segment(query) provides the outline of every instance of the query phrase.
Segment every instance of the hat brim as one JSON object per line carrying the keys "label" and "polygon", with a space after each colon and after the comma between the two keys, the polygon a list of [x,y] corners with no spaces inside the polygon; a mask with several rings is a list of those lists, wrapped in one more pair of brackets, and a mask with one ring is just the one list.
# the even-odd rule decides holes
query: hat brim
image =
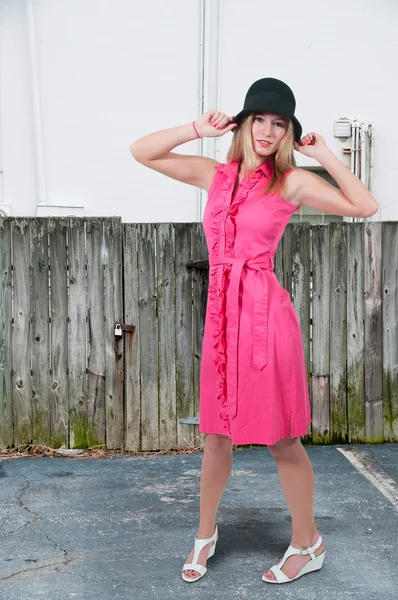
{"label": "hat brim", "polygon": [[266,108],[263,106],[257,109],[243,110],[237,114],[234,118],[232,122],[240,125],[246,115],[250,113],[256,112],[260,113],[269,112],[274,112],[284,116],[286,116],[292,120],[294,126],[295,136],[295,140],[296,142],[300,141],[302,134],[302,127],[300,123],[294,115],[285,113],[280,110],[280,105],[275,105],[269,104]]}

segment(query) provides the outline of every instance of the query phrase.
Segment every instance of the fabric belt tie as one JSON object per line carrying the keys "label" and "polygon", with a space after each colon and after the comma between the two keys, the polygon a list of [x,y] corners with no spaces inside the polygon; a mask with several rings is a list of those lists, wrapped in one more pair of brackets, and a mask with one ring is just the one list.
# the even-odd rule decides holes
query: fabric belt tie
{"label": "fabric belt tie", "polygon": [[268,281],[264,270],[274,270],[274,264],[272,255],[267,255],[260,258],[236,258],[222,255],[209,257],[209,266],[224,264],[232,266],[229,277],[228,295],[232,304],[231,317],[231,324],[228,341],[231,345],[231,350],[228,354],[227,367],[227,385],[228,405],[231,419],[235,417],[237,412],[237,387],[238,353],[239,311],[239,288],[243,267],[257,271],[253,315],[253,363],[258,370],[262,370],[267,363],[268,337]]}

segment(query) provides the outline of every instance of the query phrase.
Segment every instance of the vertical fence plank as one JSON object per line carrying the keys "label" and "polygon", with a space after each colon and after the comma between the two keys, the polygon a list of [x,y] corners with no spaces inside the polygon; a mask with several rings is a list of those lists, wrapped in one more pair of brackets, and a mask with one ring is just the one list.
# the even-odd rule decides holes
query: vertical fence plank
{"label": "vertical fence plank", "polygon": [[160,424],[159,431],[159,449],[177,448],[176,387],[175,372],[175,331],[176,327],[175,308],[175,281],[174,258],[174,231],[172,223],[160,223],[156,224],[157,274],[158,315],[159,331],[159,420]]}
{"label": "vertical fence plank", "polygon": [[49,320],[49,277],[48,234],[48,220],[44,218],[33,218],[31,222],[31,257],[32,271],[31,304],[32,340],[31,353],[32,379],[32,400],[33,426],[32,439],[33,443],[51,445],[51,413],[50,390],[50,359],[49,352],[50,342],[49,335],[50,331]]}
{"label": "vertical fence plank", "polygon": [[381,243],[382,223],[366,223],[364,230],[364,255],[365,259],[364,278],[365,313],[365,402],[366,442],[383,442],[383,413],[382,390],[382,309],[381,304],[382,260]]}
{"label": "vertical fence plank", "polygon": [[124,360],[125,366],[124,388],[125,426],[125,449],[131,451],[137,451],[141,449],[140,433],[141,429],[141,391],[140,374],[141,334],[139,324],[139,303],[137,231],[138,224],[123,224],[123,269],[124,275],[123,279],[124,307],[124,321],[128,324],[136,327],[134,334],[125,334],[124,350],[125,354]]}
{"label": "vertical fence plank", "polygon": [[175,243],[176,257],[175,262],[176,280],[176,378],[178,448],[189,448],[194,444],[195,434],[194,425],[180,423],[181,419],[194,416],[195,406],[193,390],[192,339],[192,270],[186,266],[191,260],[191,224],[178,222],[175,226]]}
{"label": "vertical fence plank", "polygon": [[141,223],[138,228],[139,250],[138,256],[140,317],[140,330],[143,334],[140,336],[141,354],[141,436],[142,450],[159,450],[159,401],[158,344],[157,297],[155,265],[156,261],[155,246],[155,224]]}
{"label": "vertical fence plank", "polygon": [[[309,296],[310,268],[310,228],[308,224],[302,225],[293,223],[289,223],[286,228],[282,238],[282,273],[279,272],[280,264],[278,261],[279,280],[283,281],[282,285],[291,294],[293,308],[296,312],[300,324],[300,328],[303,344],[304,359],[307,373],[306,377],[308,386],[310,375],[310,325],[309,304],[307,300]],[[311,425],[309,425],[307,434],[301,438],[305,442],[309,441],[311,434]]]}
{"label": "vertical fence plank", "polygon": [[398,252],[398,222],[384,222],[382,226],[382,256],[383,276],[382,299],[383,345],[383,363],[382,367],[383,377],[383,405],[384,427],[384,440],[388,442],[398,441],[398,266],[397,262]]}
{"label": "vertical fence plank", "polygon": [[32,442],[31,359],[31,296],[30,292],[31,282],[30,229],[30,221],[25,218],[12,219],[12,245],[13,253],[12,260],[13,268],[14,318],[12,353],[13,371],[13,404],[14,442],[15,446],[22,444],[28,444]]}
{"label": "vertical fence plank", "polygon": [[68,219],[50,218],[48,222],[50,258],[50,272],[51,340],[50,349],[51,371],[50,385],[51,407],[51,444],[53,448],[58,448],[63,444],[68,445],[69,409],[68,364],[68,314],[67,281],[67,235]]}
{"label": "vertical fence plank", "polygon": [[[192,269],[193,287],[193,382],[194,410],[195,416],[199,416],[200,410],[200,373],[202,350],[206,312],[208,288],[208,268],[196,268]],[[192,223],[192,260],[196,261],[208,259],[208,251],[202,223]],[[204,447],[205,434],[199,432],[199,425],[194,426],[195,445]]]}
{"label": "vertical fence plank", "polygon": [[9,218],[0,218],[0,448],[11,448],[13,444],[13,423],[12,400],[12,294],[11,227],[11,222]]}
{"label": "vertical fence plank", "polygon": [[85,219],[74,217],[69,219],[68,230],[68,256],[69,278],[68,312],[69,316],[68,343],[69,387],[69,422],[70,448],[87,448],[88,444],[87,435],[88,419],[86,401],[86,344],[87,310],[86,284],[87,280],[85,248]]}
{"label": "vertical fence plank", "polygon": [[104,290],[102,261],[103,239],[103,218],[92,218],[86,221],[87,276],[87,363],[86,396],[88,416],[87,441],[89,447],[105,445],[106,441],[105,424],[105,347],[104,324]]}
{"label": "vertical fence plank", "polygon": [[364,329],[363,325],[364,313],[363,288],[364,282],[363,245],[364,223],[352,223],[347,229],[347,247],[346,251],[347,257],[347,398],[348,420],[348,442],[353,443],[365,441],[365,413],[364,390]]}
{"label": "vertical fence plank", "polygon": [[117,217],[104,219],[104,248],[102,253],[104,269],[105,351],[106,375],[105,381],[106,415],[106,448],[117,449],[123,448],[124,441],[123,388],[123,336],[114,338],[115,322],[123,323],[122,294],[121,290],[122,282],[122,256],[121,219]]}
{"label": "vertical fence plank", "polygon": [[312,443],[317,444],[325,444],[329,442],[330,425],[329,402],[329,376],[315,375],[313,373],[311,380],[312,410]]}
{"label": "vertical fence plank", "polygon": [[[301,224],[293,223],[288,226],[292,240],[292,248],[293,252],[291,257],[292,273],[293,307],[297,314],[300,325],[306,371],[306,380],[309,391],[310,403],[312,403],[310,388],[311,359],[310,352],[310,289],[311,267],[311,231],[309,223]],[[305,444],[310,441],[312,437],[312,427],[309,423],[307,435],[302,436],[302,440]]]}
{"label": "vertical fence plank", "polygon": [[291,229],[292,245],[292,268],[293,306],[298,315],[301,326],[304,353],[307,370],[307,381],[309,380],[310,368],[310,291],[311,265],[311,231],[308,223],[302,224],[297,224],[293,223],[287,227]]}
{"label": "vertical fence plank", "polygon": [[347,372],[346,368],[347,352],[347,309],[346,296],[347,274],[346,252],[347,244],[347,223],[330,223],[330,304],[330,319],[329,323],[330,329],[330,399],[331,433],[331,439],[337,442],[345,442],[347,438],[347,402],[346,379]]}
{"label": "vertical fence plank", "polygon": [[312,442],[316,444],[322,444],[330,442],[330,393],[329,389],[330,365],[330,356],[329,352],[330,342],[329,324],[330,320],[329,308],[330,290],[330,271],[329,226],[320,225],[312,227],[312,296],[311,300],[312,308],[312,384],[311,388],[312,406]]}

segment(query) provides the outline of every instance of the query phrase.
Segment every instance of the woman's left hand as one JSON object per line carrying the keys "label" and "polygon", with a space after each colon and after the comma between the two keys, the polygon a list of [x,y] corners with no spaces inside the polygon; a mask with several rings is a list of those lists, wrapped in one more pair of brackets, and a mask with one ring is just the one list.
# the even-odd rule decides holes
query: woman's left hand
{"label": "woman's left hand", "polygon": [[316,158],[319,152],[327,148],[326,143],[324,139],[321,135],[314,132],[311,132],[305,136],[298,142],[294,142],[294,149],[304,155],[311,158]]}

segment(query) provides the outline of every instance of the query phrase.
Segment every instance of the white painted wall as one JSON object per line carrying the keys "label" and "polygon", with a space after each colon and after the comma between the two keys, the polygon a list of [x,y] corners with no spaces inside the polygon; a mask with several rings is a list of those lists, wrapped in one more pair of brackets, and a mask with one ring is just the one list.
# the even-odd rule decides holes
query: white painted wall
{"label": "white painted wall", "polygon": [[[398,157],[396,108],[397,104],[398,80],[395,75],[398,56],[397,32],[398,28],[398,3],[394,0],[335,0],[331,2],[283,0],[268,2],[249,0],[244,3],[233,0],[224,2],[221,80],[221,102],[224,111],[234,113],[243,103],[245,93],[250,84],[258,78],[267,76],[280,78],[288,83],[294,91],[297,100],[296,115],[303,127],[303,132],[317,131],[325,137],[326,141],[339,158],[346,160],[341,153],[342,144],[333,136],[334,119],[341,116],[359,116],[373,123],[375,132],[374,165],[372,176],[372,190],[381,208],[371,220],[398,220]],[[296,153],[298,165],[319,164]],[[225,153],[228,143],[222,139],[221,154]],[[247,17],[243,18],[238,6],[245,7]],[[242,43],[236,43],[236,35],[241,39]],[[229,34],[235,31],[235,38]]]}
{"label": "white painted wall", "polygon": [[[297,115],[305,131],[319,131],[339,157],[342,145],[333,137],[333,121],[338,116],[358,116],[373,122],[375,133],[374,164],[371,188],[382,209],[371,220],[398,220],[398,153],[395,111],[398,83],[395,75],[397,60],[398,3],[394,0],[335,0],[331,2],[283,0],[265,2],[258,0],[151,0],[0,0],[0,157],[1,183],[0,204],[11,206],[12,215],[80,214],[90,216],[121,215],[124,222],[193,221],[200,219],[205,197],[199,190],[164,177],[136,163],[129,153],[130,142],[146,133],[193,120],[202,110],[217,105],[226,112],[234,115],[241,109],[247,88],[257,78],[268,76],[282,78],[293,88],[297,99]],[[34,93],[39,96],[42,133],[40,142],[44,158],[44,205],[39,205]],[[231,138],[229,134],[215,143],[204,143],[204,152],[223,160]],[[32,23],[35,40],[37,78],[32,77],[31,56]],[[200,153],[200,141],[182,146],[179,151]],[[206,8],[204,42],[202,48],[201,9]],[[296,154],[299,165],[317,164]],[[33,9],[33,23],[28,17],[29,2]]]}

